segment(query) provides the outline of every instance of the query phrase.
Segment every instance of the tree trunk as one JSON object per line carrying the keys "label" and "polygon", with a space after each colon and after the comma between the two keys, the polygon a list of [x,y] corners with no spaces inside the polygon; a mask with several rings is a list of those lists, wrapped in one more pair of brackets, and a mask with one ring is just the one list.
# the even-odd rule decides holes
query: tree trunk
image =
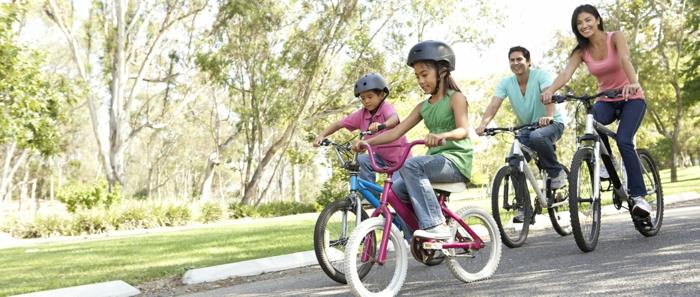
{"label": "tree trunk", "polygon": [[671,162],[672,160],[671,169],[671,182],[676,182],[678,181],[677,176],[677,170],[679,150],[679,144],[676,135],[672,138],[672,144],[671,151],[672,155]]}
{"label": "tree trunk", "polygon": [[294,195],[294,201],[296,202],[300,202],[301,200],[300,187],[300,166],[299,164],[295,164],[293,165],[292,180],[292,184]]}
{"label": "tree trunk", "polygon": [[200,196],[200,201],[205,202],[210,199],[213,176],[215,166],[219,164],[218,154],[214,151],[208,158],[203,177],[203,181],[200,190],[201,195]]}

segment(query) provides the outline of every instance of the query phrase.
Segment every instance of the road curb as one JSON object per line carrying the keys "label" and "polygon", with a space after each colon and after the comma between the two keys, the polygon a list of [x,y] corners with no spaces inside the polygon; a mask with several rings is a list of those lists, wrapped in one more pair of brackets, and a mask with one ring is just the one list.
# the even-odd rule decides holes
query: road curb
{"label": "road curb", "polygon": [[201,268],[189,270],[183,275],[182,280],[183,284],[194,284],[215,281],[234,277],[259,275],[263,273],[279,271],[318,264],[314,251],[307,251],[290,254],[252,260]]}
{"label": "road curb", "polygon": [[77,297],[128,297],[137,295],[141,293],[138,289],[121,280],[113,281],[84,285],[64,288],[52,290],[42,291],[19,295],[14,295],[14,297],[62,297],[66,296]]}

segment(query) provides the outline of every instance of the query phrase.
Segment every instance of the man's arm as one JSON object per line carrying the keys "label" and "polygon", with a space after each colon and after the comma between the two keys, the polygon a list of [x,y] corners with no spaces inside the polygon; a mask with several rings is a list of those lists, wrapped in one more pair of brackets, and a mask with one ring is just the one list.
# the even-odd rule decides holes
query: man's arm
{"label": "man's arm", "polygon": [[481,124],[477,127],[476,132],[478,135],[482,135],[486,127],[490,122],[496,114],[500,107],[504,99],[497,96],[493,96],[491,101],[487,107],[482,117]]}

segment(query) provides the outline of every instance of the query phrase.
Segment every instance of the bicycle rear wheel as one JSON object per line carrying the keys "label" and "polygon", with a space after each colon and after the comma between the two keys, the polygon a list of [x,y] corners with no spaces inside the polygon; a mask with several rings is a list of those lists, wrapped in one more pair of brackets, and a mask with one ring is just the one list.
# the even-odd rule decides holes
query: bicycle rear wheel
{"label": "bicycle rear wheel", "polygon": [[[447,264],[451,272],[455,277],[464,282],[471,282],[486,279],[492,276],[495,272],[500,262],[502,250],[501,242],[497,225],[493,218],[489,216],[487,212],[480,208],[467,205],[455,213],[477,234],[484,244],[479,250],[463,249],[447,249],[448,259]],[[449,224],[454,233],[453,242],[467,242],[473,240],[464,228],[453,219],[449,219]]]}
{"label": "bicycle rear wheel", "polygon": [[[521,247],[527,237],[532,216],[532,209],[529,195],[523,174],[514,170],[509,166],[503,166],[497,173],[494,179],[492,187],[492,214],[499,229],[502,241],[505,245],[511,248]],[[525,212],[522,221],[514,220],[520,208]]]}
{"label": "bicycle rear wheel", "polygon": [[[568,185],[552,191],[552,198],[553,196],[552,206],[548,208],[548,212],[550,220],[555,231],[562,236],[566,236],[572,233],[571,222],[568,199],[569,193]],[[566,167],[562,165],[563,169],[569,177],[570,171]]]}
{"label": "bicycle rear wheel", "polygon": [[[326,275],[335,281],[340,283],[345,284],[346,280],[344,272],[343,260],[345,247],[349,237],[356,224],[356,218],[354,198],[347,197],[335,201],[325,207],[320,214],[316,222],[314,233],[314,251],[319,264]],[[360,266],[358,272],[361,278],[365,276],[369,271],[371,265]],[[361,220],[366,220],[368,216],[364,209],[361,212]]]}
{"label": "bicycle rear wheel", "polygon": [[[376,262],[379,252],[379,246],[384,230],[385,217],[377,217],[368,219],[357,226],[351,235],[345,250],[345,264],[346,278],[353,294],[357,296],[396,296],[406,280],[408,261],[408,249],[403,237],[397,228],[392,223],[387,251],[386,262],[381,265]],[[371,272],[362,279],[358,272],[363,265],[372,265]],[[367,257],[363,260],[363,252]]]}
{"label": "bicycle rear wheel", "polygon": [[569,178],[569,205],[572,231],[577,245],[582,252],[589,252],[595,249],[599,237],[601,213],[601,204],[600,197],[596,199],[593,198],[600,193],[594,193],[594,166],[593,151],[589,148],[578,149],[573,158]]}
{"label": "bicycle rear wheel", "polygon": [[664,207],[662,185],[656,164],[650,153],[646,150],[638,148],[637,153],[641,162],[642,176],[646,191],[645,200],[648,202],[652,209],[650,213],[649,220],[639,221],[635,221],[635,228],[643,235],[648,237],[656,235],[662,226]]}

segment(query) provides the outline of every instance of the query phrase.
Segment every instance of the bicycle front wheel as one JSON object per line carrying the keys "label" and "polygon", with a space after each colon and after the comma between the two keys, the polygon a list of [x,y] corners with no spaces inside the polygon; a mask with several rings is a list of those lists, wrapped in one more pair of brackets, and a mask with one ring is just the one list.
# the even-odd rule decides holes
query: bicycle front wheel
{"label": "bicycle front wheel", "polygon": [[525,182],[524,175],[509,166],[503,166],[497,173],[494,179],[492,187],[492,214],[499,229],[502,241],[507,247],[514,248],[522,246],[527,237],[532,216],[532,209],[529,194]]}
{"label": "bicycle front wheel", "polygon": [[[317,219],[314,231],[314,251],[319,264],[325,274],[333,280],[339,283],[345,284],[346,280],[344,272],[343,260],[345,247],[349,237],[356,224],[356,213],[354,199],[346,197],[335,201],[324,208]],[[372,265],[358,267],[360,277],[364,277],[369,271]],[[365,221],[368,217],[367,213],[362,208],[361,213],[361,220]]]}
{"label": "bicycle front wheel", "polygon": [[641,163],[642,175],[643,180],[646,190],[645,200],[648,202],[652,209],[650,213],[650,225],[640,222],[635,222],[635,228],[643,235],[648,237],[656,235],[660,229],[662,224],[664,207],[662,185],[656,164],[650,153],[646,150],[642,149],[638,149],[637,152]]}
{"label": "bicycle front wheel", "polygon": [[572,230],[577,246],[584,252],[589,252],[595,249],[599,237],[601,216],[601,204],[600,197],[596,199],[593,198],[600,193],[594,193],[594,161],[593,151],[589,148],[578,149],[573,158],[569,178],[569,206]]}
{"label": "bicycle front wheel", "polygon": [[[346,278],[352,292],[356,296],[396,296],[406,280],[408,261],[408,249],[403,237],[397,228],[392,223],[391,228],[386,260],[383,264],[377,263],[380,242],[383,235],[385,218],[381,217],[366,219],[352,232],[345,250],[345,264]],[[372,265],[370,272],[362,279],[358,272],[361,266]]]}

